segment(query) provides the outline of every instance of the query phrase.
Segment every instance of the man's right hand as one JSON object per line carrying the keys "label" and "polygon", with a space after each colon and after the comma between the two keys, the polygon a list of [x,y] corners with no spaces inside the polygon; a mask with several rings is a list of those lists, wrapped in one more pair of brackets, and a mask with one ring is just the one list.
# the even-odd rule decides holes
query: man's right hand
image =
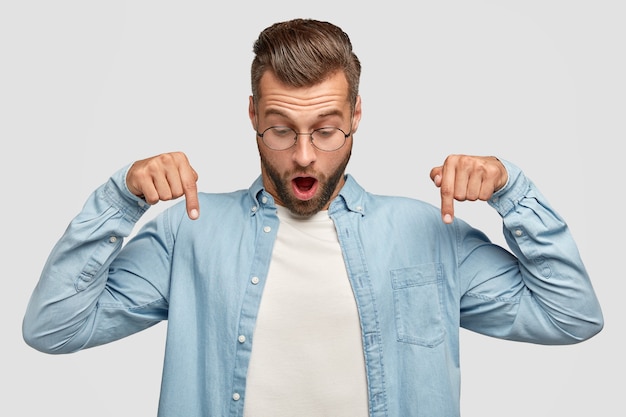
{"label": "man's right hand", "polygon": [[126,180],[128,189],[135,195],[141,197],[149,204],[155,204],[159,201],[166,201],[178,198],[184,195],[186,199],[186,208],[189,218],[195,221],[199,216],[199,206],[197,188],[198,175],[191,166],[185,154],[181,152],[172,152],[137,161],[129,169]]}

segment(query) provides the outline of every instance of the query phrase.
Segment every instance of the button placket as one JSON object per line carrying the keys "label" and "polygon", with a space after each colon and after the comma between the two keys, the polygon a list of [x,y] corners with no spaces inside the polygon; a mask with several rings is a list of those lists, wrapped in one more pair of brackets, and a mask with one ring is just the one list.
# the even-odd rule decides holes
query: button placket
{"label": "button placket", "polygon": [[278,225],[278,220],[272,207],[265,206],[273,203],[270,196],[260,195],[249,207],[250,219],[257,234],[255,239],[253,261],[250,266],[247,287],[244,291],[238,326],[235,334],[236,346],[234,373],[234,377],[230,392],[232,393],[230,398],[232,415],[242,415],[247,373],[252,346],[252,336],[261,296],[265,276],[269,267],[273,243]]}

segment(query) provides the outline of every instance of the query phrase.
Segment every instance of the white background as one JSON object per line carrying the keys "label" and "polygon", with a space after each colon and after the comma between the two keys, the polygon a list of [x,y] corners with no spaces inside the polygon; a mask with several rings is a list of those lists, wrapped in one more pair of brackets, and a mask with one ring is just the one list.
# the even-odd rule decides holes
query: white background
{"label": "white background", "polygon": [[[196,1],[4,1],[0,7],[0,117],[2,200],[0,205],[3,232],[0,370],[2,416],[156,416],[166,323],[118,342],[67,356],[44,355],[24,345],[20,324],[31,291],[52,246],[93,189],[127,163],[165,151],[185,150],[200,176],[199,187],[209,192],[246,188],[259,172],[254,136],[247,117],[251,47],[259,31],[274,22],[295,17],[312,17],[332,21],[348,32],[363,66],[362,84],[363,114],[349,170],[369,191],[417,197],[438,204],[437,189],[430,184],[428,171],[450,153],[494,154],[520,165],[570,224],[605,311],[606,327],[597,337],[576,346],[548,347],[502,341],[462,332],[462,409],[465,416],[623,416],[625,362],[623,344],[624,313],[619,304],[624,289],[623,148],[626,130],[626,15],[623,1],[389,1],[379,2],[323,0],[296,5],[294,1],[218,2]],[[456,212],[501,243],[499,216],[484,203],[458,203]],[[147,217],[167,206],[161,202]]]}

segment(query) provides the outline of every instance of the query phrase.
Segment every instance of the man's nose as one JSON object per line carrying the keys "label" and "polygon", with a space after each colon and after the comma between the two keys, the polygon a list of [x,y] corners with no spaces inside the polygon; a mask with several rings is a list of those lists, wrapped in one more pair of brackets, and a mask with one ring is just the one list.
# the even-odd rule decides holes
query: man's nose
{"label": "man's nose", "polygon": [[304,133],[299,133],[296,143],[294,147],[293,156],[293,160],[300,166],[304,167],[308,166],[316,160],[316,148],[312,145],[311,134]]}

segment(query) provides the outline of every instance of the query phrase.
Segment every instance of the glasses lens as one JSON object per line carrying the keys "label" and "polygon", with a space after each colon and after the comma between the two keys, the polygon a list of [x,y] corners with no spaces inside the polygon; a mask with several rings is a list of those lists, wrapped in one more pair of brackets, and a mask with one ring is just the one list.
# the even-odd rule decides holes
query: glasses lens
{"label": "glasses lens", "polygon": [[313,131],[311,135],[312,137],[312,142],[314,146],[321,150],[328,151],[333,151],[338,149],[342,147],[346,140],[346,135],[341,129],[333,127],[325,127]]}
{"label": "glasses lens", "polygon": [[289,148],[294,145],[297,136],[296,132],[292,129],[288,127],[277,126],[275,127],[271,127],[264,131],[262,135],[262,139],[266,146],[272,149],[277,150],[284,150]]}

